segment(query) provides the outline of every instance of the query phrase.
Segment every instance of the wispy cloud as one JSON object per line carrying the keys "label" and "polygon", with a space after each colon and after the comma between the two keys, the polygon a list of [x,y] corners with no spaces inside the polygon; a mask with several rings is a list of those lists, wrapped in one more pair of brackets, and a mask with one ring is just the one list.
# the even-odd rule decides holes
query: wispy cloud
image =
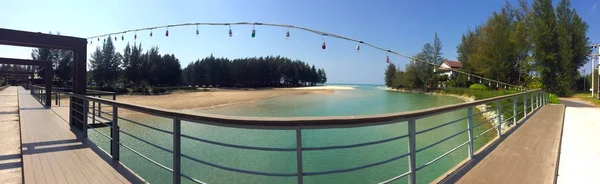
{"label": "wispy cloud", "polygon": [[595,12],[598,5],[598,2],[595,2],[592,7],[592,12]]}

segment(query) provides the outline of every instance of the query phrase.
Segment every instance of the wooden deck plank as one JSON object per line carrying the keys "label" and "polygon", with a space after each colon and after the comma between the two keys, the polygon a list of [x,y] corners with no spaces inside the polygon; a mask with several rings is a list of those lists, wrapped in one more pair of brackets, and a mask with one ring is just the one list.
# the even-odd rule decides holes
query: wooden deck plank
{"label": "wooden deck plank", "polygon": [[454,176],[458,179],[446,182],[467,183],[554,183],[557,175],[556,170],[558,158],[558,145],[560,142],[564,113],[564,105],[547,105],[538,110],[531,118],[507,136],[488,154],[472,167],[468,168],[467,172],[462,175]]}
{"label": "wooden deck plank", "polygon": [[27,183],[96,183],[100,184],[109,183],[138,183],[142,180],[138,178],[125,177],[116,170],[122,171],[122,168],[110,166],[112,163],[108,163],[85,143],[72,132],[67,122],[50,109],[46,109],[30,95],[28,91],[21,88],[19,90],[19,107],[21,119],[23,156],[24,160],[24,177]]}

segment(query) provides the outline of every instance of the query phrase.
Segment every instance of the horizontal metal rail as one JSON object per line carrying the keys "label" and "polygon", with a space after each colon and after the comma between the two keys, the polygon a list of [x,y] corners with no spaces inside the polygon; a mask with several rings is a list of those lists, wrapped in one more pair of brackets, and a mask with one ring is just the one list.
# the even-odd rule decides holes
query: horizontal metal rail
{"label": "horizontal metal rail", "polygon": [[306,151],[324,150],[339,149],[344,149],[358,147],[366,146],[370,145],[379,144],[396,140],[408,137],[409,135],[407,134],[405,135],[403,135],[386,139],[382,140],[369,142],[353,144],[336,146],[332,146],[314,147],[305,147],[301,150]]}
{"label": "horizontal metal rail", "polygon": [[417,135],[423,133],[439,128],[447,125],[462,121],[467,119],[469,117],[463,117],[465,118],[461,118],[457,120],[456,120],[446,123],[436,126],[423,130],[419,131],[416,132]]}
{"label": "horizontal metal rail", "polygon": [[181,134],[181,138],[182,137],[194,140],[211,144],[216,145],[233,148],[245,149],[250,150],[270,151],[290,152],[295,152],[296,150],[296,148],[271,148],[267,147],[247,146],[239,145],[224,143],[213,141],[208,140],[190,136],[183,134]]}
{"label": "horizontal metal rail", "polygon": [[157,131],[169,134],[173,134],[174,133],[166,130],[165,130],[149,126],[132,120],[126,118],[120,117],[117,118],[123,120],[124,120],[131,123],[141,126]]}
{"label": "horizontal metal rail", "polygon": [[133,138],[140,141],[152,146],[153,146],[161,150],[168,152],[172,154],[173,152],[173,151],[163,147],[150,142],[145,140],[141,138],[131,134],[125,131],[121,130],[118,131]]}
{"label": "horizontal metal rail", "polygon": [[475,128],[489,122],[496,120],[498,116],[494,116],[494,117],[488,119],[480,123],[474,125],[473,128]]}
{"label": "horizontal metal rail", "polygon": [[409,155],[409,153],[407,153],[402,155],[385,160],[373,163],[360,166],[351,168],[343,169],[331,170],[327,171],[311,172],[304,172],[304,176],[321,175],[331,174],[338,173],[342,173],[354,171],[358,170],[372,167],[391,162],[405,157]]}
{"label": "horizontal metal rail", "polygon": [[461,131],[445,138],[434,143],[416,150],[417,153],[432,147],[441,143],[455,137],[468,131],[468,129]]}
{"label": "horizontal metal rail", "polygon": [[426,163],[416,169],[417,171],[425,167],[430,165],[444,157],[449,154],[466,145],[470,142],[468,141],[465,142],[454,148],[441,155]]}
{"label": "horizontal metal rail", "polygon": [[473,140],[474,140],[485,134],[490,131],[494,129],[496,129],[496,127],[492,127],[488,129],[478,135],[474,137],[473,136]]}
{"label": "horizontal metal rail", "polygon": [[241,173],[257,175],[268,176],[287,177],[297,176],[297,173],[275,173],[269,172],[253,171],[241,169],[239,169],[223,166],[205,161],[194,158],[184,154],[181,154],[181,157],[186,158],[199,163],[221,169],[225,170],[230,171]]}
{"label": "horizontal metal rail", "polygon": [[109,136],[97,130],[91,126],[89,125],[85,125],[90,129],[96,132],[109,139],[110,140],[111,140],[113,139]]}
{"label": "horizontal metal rail", "polygon": [[387,184],[399,179],[400,179],[410,174],[411,172],[409,171],[407,172],[406,172],[400,175],[387,180],[379,183],[380,184]]}
{"label": "horizontal metal rail", "polygon": [[140,153],[134,149],[120,142],[119,141],[119,145],[120,145],[132,152],[148,161],[154,164],[155,165],[159,166],[161,168],[170,172],[172,172],[174,171],[170,168],[160,163],[155,161]]}

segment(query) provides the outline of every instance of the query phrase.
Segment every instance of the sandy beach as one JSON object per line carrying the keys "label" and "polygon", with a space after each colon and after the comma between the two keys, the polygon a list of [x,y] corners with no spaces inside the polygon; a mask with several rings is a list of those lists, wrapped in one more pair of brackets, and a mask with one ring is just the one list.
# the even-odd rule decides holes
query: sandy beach
{"label": "sandy beach", "polygon": [[326,86],[317,86],[319,87],[297,88],[284,88],[262,89],[233,90],[225,89],[213,89],[207,92],[176,92],[166,95],[147,96],[133,95],[121,95],[117,97],[117,101],[149,106],[178,110],[191,109],[207,109],[242,103],[248,103],[255,102],[266,99],[276,97],[293,95],[314,94],[331,94],[335,88],[321,88]]}

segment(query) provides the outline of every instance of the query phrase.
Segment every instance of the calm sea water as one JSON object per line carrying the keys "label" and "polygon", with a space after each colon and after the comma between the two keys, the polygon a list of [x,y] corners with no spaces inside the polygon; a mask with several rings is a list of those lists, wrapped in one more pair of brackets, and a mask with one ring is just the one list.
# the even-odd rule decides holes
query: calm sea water
{"label": "calm sea water", "polygon": [[[332,94],[311,94],[273,98],[257,102],[223,107],[204,111],[210,113],[239,116],[258,116],[281,117],[306,116],[343,116],[377,114],[415,110],[459,103],[463,101],[453,97],[384,91],[382,86],[354,85],[355,90],[337,90]],[[182,153],[191,157],[232,168],[265,172],[282,173],[296,173],[296,152],[257,151],[230,148],[182,138]],[[303,151],[304,172],[315,172],[350,168],[382,161],[407,153],[407,139],[402,139],[381,144],[354,148],[322,151]],[[187,122],[182,122],[182,134],[209,140],[233,144],[282,148],[295,148],[295,130],[261,130],[218,127]],[[394,124],[366,127],[311,130],[303,130],[302,141],[304,147],[343,145],[380,140],[407,134],[407,122],[399,122]],[[264,183],[268,184],[295,183],[297,177],[271,177],[246,174],[220,169],[196,162],[182,157],[182,173],[208,183]],[[377,183],[399,175],[408,171],[407,157],[384,164],[350,172],[326,175],[304,176],[304,183]],[[121,147],[121,161],[145,179],[152,183],[169,183],[173,180],[171,173],[145,160],[133,152]],[[418,183],[428,183],[467,157],[467,147],[465,146],[417,172]],[[167,134],[125,121],[118,121],[122,130],[170,150],[172,149],[172,136]],[[172,167],[172,155],[167,151],[155,147],[121,133],[121,142],[168,167]],[[417,136],[417,150],[463,130],[468,126],[466,120],[418,135]],[[442,143],[417,153],[417,168],[453,148],[467,141],[467,133],[463,134]],[[467,110],[460,110],[417,120],[417,131],[425,129],[465,117]],[[125,117],[153,127],[169,131],[172,129],[172,120],[141,114],[130,114]],[[90,138],[101,147],[108,150],[108,139],[90,130]],[[495,131],[491,131],[485,136],[476,140],[475,145],[478,149],[495,135]],[[490,126],[479,126],[475,131],[475,136]],[[395,183],[407,183],[407,178],[402,178]],[[108,134],[108,129],[104,128],[99,130]],[[192,183],[184,178],[184,183]]]}

